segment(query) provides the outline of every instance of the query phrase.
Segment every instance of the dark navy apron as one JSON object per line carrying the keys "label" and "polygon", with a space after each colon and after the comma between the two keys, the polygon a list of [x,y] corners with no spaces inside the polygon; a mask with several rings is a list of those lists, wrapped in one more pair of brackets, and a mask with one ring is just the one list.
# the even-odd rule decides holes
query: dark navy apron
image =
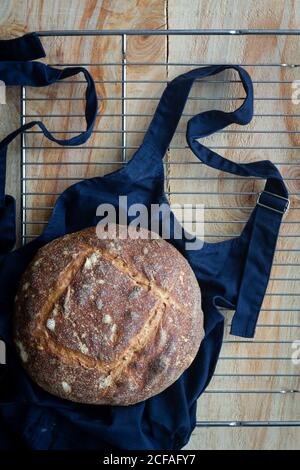
{"label": "dark navy apron", "polygon": [[[252,338],[268,282],[281,220],[288,207],[288,193],[280,174],[274,165],[268,160],[244,164],[235,163],[221,156],[199,143],[197,139],[208,136],[233,123],[245,125],[251,120],[253,112],[253,91],[251,79],[245,70],[237,66],[212,66],[196,69],[177,77],[167,85],[142,144],[130,161],[119,170],[105,176],[84,180],[68,188],[57,200],[49,223],[41,236],[19,249],[12,251],[15,243],[15,204],[12,197],[5,195],[5,163],[8,144],[19,134],[37,124],[48,139],[62,145],[78,145],[84,143],[91,134],[97,111],[97,99],[93,80],[85,68],[75,67],[59,70],[31,60],[45,56],[39,39],[35,33],[20,38],[0,43],[0,78],[8,85],[44,86],[82,72],[87,82],[86,99],[86,131],[68,140],[56,140],[40,121],[26,124],[3,140],[0,145],[0,334],[7,346],[7,363],[0,385],[0,449],[95,449],[102,450],[125,449],[179,449],[186,444],[196,424],[196,402],[212,377],[222,343],[224,322],[220,307],[235,310],[231,326],[231,334]],[[162,393],[138,404],[126,407],[85,405],[77,404],[52,396],[33,383],[21,366],[12,342],[11,328],[14,298],[20,277],[39,247],[60,236],[97,224],[96,209],[100,203],[113,203],[117,208],[120,194],[128,196],[128,204],[142,203],[149,207],[153,203],[167,203],[164,187],[164,172],[162,160],[175,131],[194,80],[214,75],[230,67],[238,72],[246,94],[243,104],[233,112],[213,110],[200,113],[189,120],[186,135],[189,147],[199,160],[216,169],[245,177],[249,176],[267,179],[264,190],[259,196],[255,207],[240,236],[217,243],[204,243],[203,249],[186,251],[185,240],[170,240],[189,262],[197,277],[202,293],[202,304],[205,321],[205,336],[194,362],[175,383]]]}

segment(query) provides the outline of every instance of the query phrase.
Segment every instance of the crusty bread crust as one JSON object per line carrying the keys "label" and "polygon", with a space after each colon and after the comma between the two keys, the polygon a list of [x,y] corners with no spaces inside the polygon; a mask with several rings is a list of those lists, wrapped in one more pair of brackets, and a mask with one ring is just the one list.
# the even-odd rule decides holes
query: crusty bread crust
{"label": "crusty bread crust", "polygon": [[96,234],[95,226],[75,233],[66,235],[51,242],[40,249],[23,275],[15,301],[14,337],[23,365],[34,381],[50,393],[72,401],[95,404],[127,405],[137,403],[161,392],[173,383],[191,364],[204,337],[200,290],[193,272],[186,260],[171,244],[161,239],[150,239],[150,232],[142,229],[144,239],[99,239]]}

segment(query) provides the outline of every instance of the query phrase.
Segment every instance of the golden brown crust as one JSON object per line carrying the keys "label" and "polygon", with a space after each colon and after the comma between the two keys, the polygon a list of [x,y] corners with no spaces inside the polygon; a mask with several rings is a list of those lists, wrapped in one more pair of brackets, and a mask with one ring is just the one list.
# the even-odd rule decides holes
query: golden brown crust
{"label": "golden brown crust", "polygon": [[77,402],[101,404],[129,405],[146,399],[162,391],[174,382],[193,361],[204,335],[200,290],[193,272],[185,259],[172,245],[161,239],[149,239],[150,232],[143,230],[143,238],[106,240],[97,238],[95,226],[54,240],[40,249],[22,277],[15,303],[14,339],[24,366],[34,381],[52,394]]}

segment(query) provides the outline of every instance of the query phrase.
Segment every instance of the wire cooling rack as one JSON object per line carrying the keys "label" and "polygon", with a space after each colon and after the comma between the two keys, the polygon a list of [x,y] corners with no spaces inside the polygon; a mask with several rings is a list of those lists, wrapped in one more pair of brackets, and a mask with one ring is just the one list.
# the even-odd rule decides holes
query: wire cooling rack
{"label": "wire cooling rack", "polygon": [[[35,237],[47,222],[38,215],[52,210],[53,204],[44,204],[45,196],[56,198],[61,191],[47,191],[47,182],[54,179],[47,176],[46,169],[51,165],[58,168],[95,165],[108,165],[118,167],[128,161],[128,153],[132,153],[139,145],[131,145],[128,139],[132,133],[144,135],[147,125],[129,130],[128,119],[146,118],[150,122],[153,112],[137,113],[129,113],[127,107],[130,100],[138,99],[157,102],[159,96],[128,97],[127,86],[132,85],[160,83],[163,88],[169,79],[154,80],[146,74],[151,67],[176,67],[177,75],[182,70],[211,64],[198,62],[142,61],[129,63],[127,55],[128,37],[171,36],[193,36],[196,40],[201,36],[290,36],[300,36],[300,30],[143,30],[79,31],[47,31],[37,33],[44,38],[85,37],[94,36],[105,37],[112,36],[120,39],[120,61],[101,63],[49,63],[54,66],[64,66],[80,65],[88,67],[93,74],[93,67],[119,67],[122,75],[117,79],[108,79],[95,80],[96,84],[119,84],[120,94],[116,96],[105,97],[106,101],[120,101],[120,107],[117,113],[99,112],[99,116],[109,119],[120,118],[120,127],[94,131],[112,138],[112,144],[105,146],[87,144],[86,149],[111,150],[118,152],[119,160],[88,161],[63,158],[65,150],[60,148],[60,158],[55,161],[46,163],[35,156],[33,152],[47,150],[47,145],[29,145],[27,141],[28,137],[39,133],[39,131],[28,131],[21,139],[21,236],[23,244]],[[299,382],[297,388],[284,387],[277,389],[234,389],[234,380],[239,377],[244,377],[250,380],[257,378],[274,378],[299,380],[300,374],[284,370],[279,373],[263,373],[255,371],[248,373],[216,373],[215,377],[222,379],[232,378],[231,388],[208,389],[205,393],[210,394],[281,394],[287,397],[300,391]],[[214,140],[209,146],[223,153],[226,149],[249,150],[282,150],[281,159],[275,163],[281,168],[300,165],[300,158],[290,161],[284,159],[284,152],[288,150],[299,151],[300,145],[272,145],[272,136],[278,134],[300,134],[298,130],[273,129],[248,130],[225,130],[223,134],[269,134],[271,143],[266,146],[252,146],[245,143],[233,146],[214,144]],[[273,420],[267,421],[214,421],[202,420],[197,422],[197,427],[225,427],[229,426],[258,427],[279,427],[300,426],[300,420]],[[213,176],[176,176],[172,180],[183,181],[186,191],[172,191],[170,185],[171,176],[166,176],[166,194],[182,197],[189,194],[206,195],[206,191],[187,191],[193,181],[213,181],[220,176]],[[298,323],[283,323],[258,324],[263,330],[278,327],[291,330],[290,340],[271,339],[255,340],[255,344],[291,345],[297,339]],[[297,270],[300,265],[300,248],[282,248],[281,244],[278,251],[280,258],[274,262],[274,266],[286,266]],[[53,114],[28,112],[28,103],[36,99],[32,96],[28,98],[27,90],[24,86],[21,90],[21,125],[30,119],[53,117]],[[243,361],[257,359],[267,364],[269,360],[276,360],[284,364],[291,360],[290,356],[227,357],[223,355],[222,360]],[[245,67],[257,67],[263,70],[269,67],[293,69],[299,67],[298,63],[238,63]],[[264,111],[254,114],[254,118],[263,117],[275,118],[279,116],[286,118],[299,118],[300,114],[295,114],[289,109],[279,113]],[[182,165],[193,170],[194,165],[202,165],[189,157],[166,162],[165,165]],[[294,81],[268,78],[254,79],[254,84],[264,84],[271,87],[276,84],[290,84]],[[127,74],[129,67],[143,66],[143,78],[128,79]],[[181,150],[186,149],[183,139],[186,128],[179,126],[177,133],[181,138],[181,145],[171,143],[170,150]],[[229,100],[242,98],[190,96],[188,100],[211,101]],[[254,205],[241,203],[226,204],[222,209],[237,210],[251,209]],[[290,312],[299,313],[300,307],[267,308],[262,310],[270,312]],[[57,183],[61,181],[68,185],[81,178],[77,176],[56,176]],[[296,297],[300,295],[296,290],[290,293],[285,291],[266,294],[285,298]],[[289,101],[290,97],[272,97],[260,96],[257,100],[267,103],[271,101]],[[280,277],[272,276],[271,281],[295,282],[300,281],[298,277]],[[254,196],[257,191],[226,192],[230,196]],[[28,169],[37,166],[45,170],[45,175],[32,176]],[[239,230],[234,233],[208,234],[213,238],[238,236]],[[231,224],[234,230],[235,224],[245,223],[248,215],[242,220],[222,220],[222,223]],[[206,82],[235,83],[232,79],[219,78],[206,80]],[[78,98],[51,97],[43,98],[48,101],[59,100],[69,102]],[[223,341],[226,344],[241,344],[246,342],[236,338]],[[295,231],[279,236],[285,239],[299,236]],[[212,203],[207,208],[213,211],[221,209],[217,204]],[[40,182],[38,191],[33,191],[32,182]],[[57,129],[55,133],[77,133],[78,129],[67,132]],[[292,260],[284,258],[285,253],[296,255]],[[300,209],[297,199],[290,210]],[[297,198],[300,192],[293,190],[289,193]],[[117,145],[113,139],[116,134],[121,138]],[[283,222],[291,225],[300,222],[294,220]],[[285,179],[295,182],[300,178],[288,177]],[[194,115],[184,111],[184,117],[188,118]],[[54,115],[58,117],[71,116],[62,113]],[[37,231],[33,233],[31,227],[36,225]],[[34,204],[30,201],[33,195],[36,199]],[[72,113],[72,117],[83,116]],[[227,175],[226,180],[235,179]],[[295,418],[299,417],[295,408]],[[213,194],[224,194],[219,191]],[[65,81],[66,85],[73,82]],[[40,198],[41,204],[36,203]],[[218,223],[217,217],[213,222]]]}

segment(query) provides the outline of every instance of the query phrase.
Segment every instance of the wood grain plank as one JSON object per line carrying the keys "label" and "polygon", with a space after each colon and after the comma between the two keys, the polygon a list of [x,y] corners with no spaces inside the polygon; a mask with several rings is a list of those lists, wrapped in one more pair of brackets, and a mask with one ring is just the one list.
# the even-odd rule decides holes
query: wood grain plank
{"label": "wood grain plank", "polygon": [[198,402],[197,415],[198,420],[203,421],[279,421],[300,420],[300,415],[298,408],[299,398],[297,394],[240,394],[212,394],[205,393],[200,398]]}
{"label": "wood grain plank", "polygon": [[[268,158],[276,163],[286,178],[292,201],[292,209],[282,225],[271,277],[289,279],[285,281],[271,281],[263,304],[255,341],[293,341],[299,337],[300,303],[298,282],[289,278],[298,278],[299,250],[298,224],[299,219],[299,188],[299,133],[299,108],[291,102],[292,81],[300,78],[296,68],[281,67],[282,63],[294,63],[297,59],[297,38],[284,36],[204,36],[198,37],[171,37],[169,44],[169,62],[174,64],[180,62],[197,64],[228,63],[248,64],[246,68],[254,81],[254,120],[246,127],[231,126],[230,130],[239,132],[219,133],[203,140],[204,144],[216,148],[217,152],[235,161],[247,162]],[[205,205],[205,236],[207,241],[214,242],[229,238],[240,233],[250,213],[250,209],[256,202],[256,193],[262,189],[264,183],[256,179],[230,178],[225,174],[198,164],[195,156],[185,147],[184,132],[189,116],[208,109],[222,109],[228,111],[240,105],[244,94],[233,73],[225,72],[214,78],[224,82],[197,83],[192,87],[191,98],[187,104],[179,126],[182,132],[173,139],[172,146],[181,148],[171,150],[168,155],[169,196],[172,203],[181,202]],[[300,17],[295,2],[265,2],[225,0],[222,4],[213,0],[205,2],[179,2],[169,0],[169,28],[298,28]],[[217,376],[212,382],[208,390],[224,389],[245,391],[251,389],[261,390],[293,385],[299,389],[299,367],[291,362],[292,343],[246,343],[224,343],[216,370],[216,374],[294,374],[294,379],[267,379],[263,377],[245,378]],[[282,420],[299,418],[300,410],[297,394],[290,396],[275,394],[229,394],[208,393],[199,398],[198,415],[200,420]],[[196,429],[190,445],[200,448],[299,448],[299,430],[264,428],[235,430],[221,429]],[[229,335],[232,312],[225,312],[225,341],[240,340]],[[180,66],[169,66],[169,78],[189,69],[190,65]],[[259,440],[253,439],[254,433],[259,434]],[[296,116],[286,117],[288,113]],[[269,62],[274,65],[266,67]]]}

